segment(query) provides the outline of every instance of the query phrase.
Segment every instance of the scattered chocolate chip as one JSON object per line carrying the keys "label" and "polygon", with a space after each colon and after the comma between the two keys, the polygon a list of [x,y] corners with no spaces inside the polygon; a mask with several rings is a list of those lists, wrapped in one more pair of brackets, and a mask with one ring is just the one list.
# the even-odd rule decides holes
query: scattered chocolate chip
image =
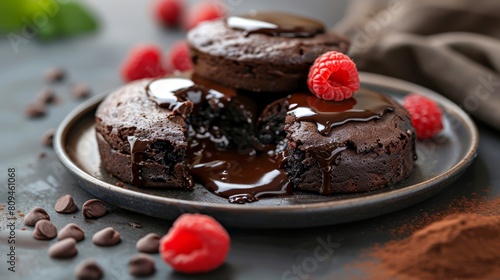
{"label": "scattered chocolate chip", "polygon": [[21,228],[22,232],[23,231],[27,229],[24,227]]}
{"label": "scattered chocolate chip", "polygon": [[77,83],[79,84],[75,84],[72,89],[72,96],[76,99],[81,99],[85,98],[89,96],[91,92],[89,87],[86,84],[82,83]]}
{"label": "scattered chocolate chip", "polygon": [[43,116],[46,115],[47,110],[45,104],[38,102],[36,102],[28,105],[25,110],[25,115],[29,118],[38,118]]}
{"label": "scattered chocolate chip", "polygon": [[125,186],[124,182],[120,181],[115,184],[115,185],[119,187],[124,187]]}
{"label": "scattered chocolate chip", "polygon": [[38,240],[50,240],[56,237],[57,235],[57,229],[53,223],[47,220],[41,220],[36,223],[34,231],[32,233],[33,238],[34,238]]}
{"label": "scattered chocolate chip", "polygon": [[78,265],[75,269],[75,275],[78,280],[97,280],[102,279],[103,275],[103,271],[101,267],[99,266],[95,260],[91,259],[88,259]]}
{"label": "scattered chocolate chip", "polygon": [[42,136],[42,141],[43,145],[47,146],[48,147],[52,147],[53,145],[53,140],[55,131],[56,130],[52,128],[47,130],[46,130]]}
{"label": "scattered chocolate chip", "polygon": [[70,238],[74,239],[78,242],[84,239],[84,232],[80,227],[73,223],[69,223],[60,230],[58,236],[57,234],[57,239],[60,240],[67,239],[65,238]]}
{"label": "scattered chocolate chip", "polygon": [[129,226],[133,228],[142,228],[142,225],[139,224],[135,222],[131,222],[133,223],[128,223]]}
{"label": "scattered chocolate chip", "polygon": [[40,160],[44,159],[45,157],[46,159],[47,154],[44,152],[40,152],[38,157],[39,157]]}
{"label": "scattered chocolate chip", "polygon": [[44,89],[42,89],[37,95],[36,100],[41,103],[48,104],[52,103],[56,101],[56,97],[55,93],[52,89],[46,88]]}
{"label": "scattered chocolate chip", "polygon": [[101,217],[105,215],[107,210],[105,204],[101,200],[97,199],[92,199],[85,202],[82,207],[82,212],[84,217],[90,219],[95,219]]}
{"label": "scattered chocolate chip", "polygon": [[38,221],[41,220],[50,220],[50,217],[44,209],[40,207],[36,207],[26,214],[26,215],[24,219],[24,224],[27,226],[35,226]]}
{"label": "scattered chocolate chip", "polygon": [[65,77],[65,70],[59,67],[54,67],[49,69],[48,69],[45,71],[44,78],[47,82],[57,82],[62,81]]}
{"label": "scattered chocolate chip", "polygon": [[145,254],[138,254],[133,256],[132,256],[129,262],[129,273],[133,276],[139,277],[143,277],[152,275],[156,272],[155,263],[154,259],[150,256]]}
{"label": "scattered chocolate chip", "polygon": [[98,246],[112,246],[117,244],[121,242],[121,238],[119,232],[114,229],[115,228],[109,227],[97,232],[96,232],[92,238],[93,243]]}
{"label": "scattered chocolate chip", "polygon": [[76,241],[75,239],[71,238],[67,238],[65,239],[57,242],[50,246],[48,250],[49,256],[53,258],[70,258],[76,255],[77,254]]}
{"label": "scattered chocolate chip", "polygon": [[56,202],[55,207],[55,211],[59,213],[67,214],[77,212],[78,208],[73,199],[71,195],[67,194],[59,198]]}
{"label": "scattered chocolate chip", "polygon": [[145,253],[158,253],[159,249],[159,245],[161,237],[161,236],[155,233],[149,233],[137,241],[136,245],[136,249],[140,252]]}

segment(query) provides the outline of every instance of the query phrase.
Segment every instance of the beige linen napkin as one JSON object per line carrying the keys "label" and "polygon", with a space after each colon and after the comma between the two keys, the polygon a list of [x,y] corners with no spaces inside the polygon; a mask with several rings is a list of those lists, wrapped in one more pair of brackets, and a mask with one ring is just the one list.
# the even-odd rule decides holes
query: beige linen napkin
{"label": "beige linen napkin", "polygon": [[348,35],[352,41],[350,53],[360,70],[378,73],[403,79],[428,87],[449,98],[475,117],[500,130],[500,1],[496,0],[390,0],[352,0],[346,16],[334,29]]}

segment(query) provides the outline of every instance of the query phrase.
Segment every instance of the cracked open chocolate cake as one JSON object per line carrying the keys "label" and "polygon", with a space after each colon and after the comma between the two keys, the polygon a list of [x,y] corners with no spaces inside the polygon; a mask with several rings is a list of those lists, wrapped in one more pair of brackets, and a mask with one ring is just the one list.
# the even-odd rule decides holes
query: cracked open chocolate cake
{"label": "cracked open chocolate cake", "polygon": [[[100,105],[96,113],[96,135],[103,166],[113,175],[123,181],[142,187],[166,187],[189,190],[199,183],[211,192],[237,203],[252,202],[263,196],[290,194],[294,191],[306,191],[325,195],[369,191],[374,190],[399,182],[408,176],[413,169],[415,156],[415,135],[408,112],[394,100],[382,94],[363,88],[351,91],[348,84],[357,78],[344,62],[336,63],[335,73],[329,74],[325,81],[327,88],[335,87],[337,91],[330,98],[318,95],[306,82],[314,61],[325,53],[346,53],[349,42],[343,37],[328,31],[322,24],[311,19],[278,13],[259,13],[203,23],[187,34],[195,71],[160,78],[136,81],[126,85],[109,95]],[[320,67],[331,67],[326,63]]]}

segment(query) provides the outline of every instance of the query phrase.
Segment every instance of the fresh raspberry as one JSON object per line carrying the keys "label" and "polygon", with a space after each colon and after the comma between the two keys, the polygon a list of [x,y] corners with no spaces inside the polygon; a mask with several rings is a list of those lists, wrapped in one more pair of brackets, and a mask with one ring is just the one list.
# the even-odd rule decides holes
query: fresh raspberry
{"label": "fresh raspberry", "polygon": [[121,74],[124,81],[128,82],[139,79],[146,78],[150,78],[162,76],[166,74],[166,70],[162,67],[161,62],[161,52],[159,48],[153,45],[147,45],[134,48],[129,54],[127,58],[122,66],[121,70]]}
{"label": "fresh raspberry", "polygon": [[168,27],[176,27],[179,23],[184,6],[183,0],[160,0],[155,3],[154,7],[154,11],[157,21]]}
{"label": "fresh raspberry", "polygon": [[206,272],[214,270],[224,262],[227,256],[230,246],[230,239],[227,232],[216,220],[209,216],[198,214],[182,214],[174,223],[172,227],[169,231],[160,241],[160,246],[159,250],[163,260],[171,266],[176,271],[189,274]]}
{"label": "fresh raspberry", "polygon": [[184,71],[191,70],[193,66],[191,60],[189,53],[189,49],[186,41],[184,39],[173,44],[170,50],[168,57],[167,65],[171,66],[175,70]]}
{"label": "fresh raspberry", "polygon": [[411,120],[414,127],[415,127],[417,138],[422,139],[426,139],[431,138],[441,131],[443,129],[442,116],[442,112],[438,105],[432,100],[423,96],[416,94],[410,94],[404,98],[403,105],[411,115]]}
{"label": "fresh raspberry", "polygon": [[226,15],[226,10],[216,1],[212,0],[208,0],[196,4],[191,7],[187,12],[186,16],[184,17],[184,21],[183,25],[186,30],[190,30],[201,22],[213,20],[221,18]]}
{"label": "fresh raspberry", "polygon": [[353,93],[359,89],[359,76],[354,62],[346,55],[342,53],[333,51],[324,54],[317,58],[310,70],[308,78],[308,86],[311,92],[318,97],[327,100],[341,101],[352,97]]}

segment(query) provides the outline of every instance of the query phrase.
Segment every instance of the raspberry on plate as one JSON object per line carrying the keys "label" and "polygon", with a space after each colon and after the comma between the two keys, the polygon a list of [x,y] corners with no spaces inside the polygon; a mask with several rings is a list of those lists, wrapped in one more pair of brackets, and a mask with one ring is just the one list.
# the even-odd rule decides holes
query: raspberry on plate
{"label": "raspberry on plate", "polygon": [[146,46],[135,47],[130,53],[122,66],[121,70],[121,74],[124,81],[129,82],[135,80],[146,78],[150,78],[159,77],[165,75],[166,71],[161,64],[161,50],[157,47],[153,45],[144,45]]}
{"label": "raspberry on plate", "polygon": [[434,137],[437,134],[443,129],[442,112],[438,105],[432,100],[423,96],[414,93],[405,97],[403,101],[403,105],[407,110],[411,116],[412,123],[415,128],[418,139],[426,139]]}
{"label": "raspberry on plate", "polygon": [[210,0],[205,0],[190,7],[185,17],[184,16],[184,21],[183,25],[186,30],[190,30],[191,29],[200,23],[204,21],[208,21],[218,19],[223,17],[227,14],[225,10],[218,1]]}
{"label": "raspberry on plate", "polygon": [[353,93],[359,89],[359,76],[354,62],[346,55],[342,53],[333,51],[324,54],[317,58],[310,70],[308,77],[308,86],[311,92],[318,97],[327,100],[341,101],[352,97]]}
{"label": "raspberry on plate", "polygon": [[227,232],[216,220],[209,216],[198,214],[182,214],[174,223],[172,227],[169,231],[160,241],[160,246],[159,250],[163,260],[171,266],[176,271],[189,274],[208,272],[213,270],[223,264],[227,256],[230,246],[230,238]]}
{"label": "raspberry on plate", "polygon": [[180,21],[184,5],[183,0],[160,0],[155,3],[154,8],[154,13],[157,20],[159,22],[166,26],[170,27],[174,27],[178,25]]}
{"label": "raspberry on plate", "polygon": [[191,59],[189,53],[189,49],[186,41],[184,39],[173,44],[168,55],[167,65],[170,65],[174,70],[183,71],[191,70],[193,67]]}

